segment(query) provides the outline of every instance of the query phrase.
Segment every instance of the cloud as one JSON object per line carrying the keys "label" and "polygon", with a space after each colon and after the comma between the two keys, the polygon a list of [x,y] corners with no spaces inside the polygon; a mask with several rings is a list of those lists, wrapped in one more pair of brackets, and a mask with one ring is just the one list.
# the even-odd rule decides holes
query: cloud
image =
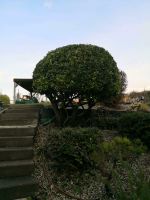
{"label": "cloud", "polygon": [[53,4],[52,0],[44,0],[44,7],[49,8],[47,9],[51,9]]}

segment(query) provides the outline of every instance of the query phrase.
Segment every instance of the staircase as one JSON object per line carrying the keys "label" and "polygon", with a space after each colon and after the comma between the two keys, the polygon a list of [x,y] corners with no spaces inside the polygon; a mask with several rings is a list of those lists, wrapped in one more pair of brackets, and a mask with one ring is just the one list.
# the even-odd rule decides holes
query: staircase
{"label": "staircase", "polygon": [[0,114],[0,200],[14,200],[14,199],[27,197],[33,195],[37,189],[37,185],[32,175],[34,171],[33,154],[33,147],[34,137],[39,117],[39,112],[41,107],[38,105],[12,105],[6,110]]}

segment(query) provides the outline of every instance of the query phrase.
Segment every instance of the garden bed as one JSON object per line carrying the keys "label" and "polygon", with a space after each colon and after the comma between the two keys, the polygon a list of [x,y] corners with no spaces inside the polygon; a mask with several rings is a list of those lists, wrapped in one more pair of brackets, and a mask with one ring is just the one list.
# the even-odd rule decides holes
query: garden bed
{"label": "garden bed", "polygon": [[40,186],[40,190],[37,196],[38,199],[43,200],[51,199],[56,200],[82,199],[89,200],[98,200],[105,199],[109,200],[114,199],[118,200],[123,199],[138,199],[143,200],[150,196],[150,171],[149,167],[150,163],[150,154],[147,152],[145,147],[138,141],[133,142],[126,138],[119,137],[117,131],[103,131],[98,129],[88,128],[70,128],[58,129],[50,125],[45,127],[39,127],[36,139],[35,151],[36,175]]}

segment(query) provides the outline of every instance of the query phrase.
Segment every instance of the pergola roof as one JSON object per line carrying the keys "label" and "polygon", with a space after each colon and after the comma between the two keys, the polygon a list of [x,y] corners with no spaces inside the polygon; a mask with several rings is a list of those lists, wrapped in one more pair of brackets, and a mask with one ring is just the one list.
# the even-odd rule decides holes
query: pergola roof
{"label": "pergola roof", "polygon": [[15,83],[28,91],[32,93],[33,91],[32,85],[33,83],[33,79],[29,79],[15,78],[14,81]]}

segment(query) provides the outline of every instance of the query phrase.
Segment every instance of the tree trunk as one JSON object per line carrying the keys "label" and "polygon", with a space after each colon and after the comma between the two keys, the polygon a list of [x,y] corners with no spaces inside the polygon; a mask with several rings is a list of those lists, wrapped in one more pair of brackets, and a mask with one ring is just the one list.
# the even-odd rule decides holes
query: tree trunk
{"label": "tree trunk", "polygon": [[56,102],[53,98],[52,96],[48,96],[49,100],[51,101],[52,107],[54,111],[56,119],[57,124],[60,128],[61,127],[61,123],[62,123],[60,111],[59,112],[58,106]]}

